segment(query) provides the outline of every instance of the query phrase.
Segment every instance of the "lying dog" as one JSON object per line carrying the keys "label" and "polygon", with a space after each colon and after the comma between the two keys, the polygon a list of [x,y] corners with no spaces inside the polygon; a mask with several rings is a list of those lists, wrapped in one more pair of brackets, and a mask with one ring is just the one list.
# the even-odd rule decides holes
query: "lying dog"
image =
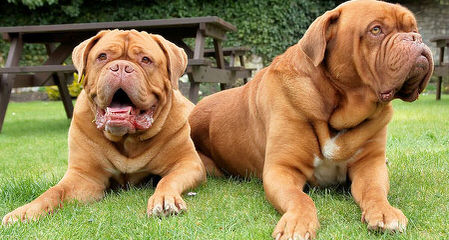
{"label": "lying dog", "polygon": [[190,102],[177,90],[179,77],[184,73],[187,65],[187,57],[184,51],[162,37],[144,32],[112,30],[100,32],[95,36],[83,42],[74,49],[72,56],[74,64],[80,76],[85,72],[84,89],[78,98],[69,132],[69,157],[68,170],[60,182],[30,203],[18,208],[5,216],[2,222],[6,224],[19,220],[35,220],[44,213],[52,211],[65,201],[74,199],[84,202],[102,199],[112,179],[123,185],[137,183],[151,173],[162,177],[148,202],[147,215],[161,215],[174,214],[186,209],[186,205],[181,196],[182,192],[197,185],[205,179],[205,170],[191,140],[188,116],[194,105]]}
{"label": "lying dog", "polygon": [[433,69],[433,62],[429,48],[423,43],[413,14],[402,6],[369,0],[362,0],[345,3],[316,19],[299,42],[274,59],[270,66],[262,70],[245,86],[220,92],[205,98],[195,107],[189,118],[192,130],[192,137],[208,172],[215,175],[228,174],[240,176],[257,176],[262,179],[267,198],[282,215],[272,235],[276,239],[305,239],[314,238],[319,224],[314,203],[302,190],[306,182],[319,186],[325,186],[345,182],[348,175],[352,182],[351,189],[354,198],[362,210],[362,220],[372,229],[404,231],[408,220],[400,210],[391,206],[386,198],[389,187],[385,153],[386,147],[387,125],[393,114],[391,100],[398,98],[407,101],[414,101],[427,85]]}

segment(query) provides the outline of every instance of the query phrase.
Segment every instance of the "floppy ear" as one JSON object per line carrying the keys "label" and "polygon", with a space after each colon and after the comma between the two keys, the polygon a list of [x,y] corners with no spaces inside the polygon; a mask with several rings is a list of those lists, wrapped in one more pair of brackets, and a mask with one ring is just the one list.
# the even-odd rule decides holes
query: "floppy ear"
{"label": "floppy ear", "polygon": [[87,63],[87,59],[89,52],[98,40],[108,32],[110,32],[110,30],[102,30],[93,37],[90,38],[84,41],[74,48],[73,52],[72,53],[72,60],[75,67],[78,73],[78,82],[80,82],[84,73],[85,68]]}
{"label": "floppy ear", "polygon": [[323,61],[328,40],[329,36],[330,35],[326,36],[327,31],[332,21],[336,20],[340,14],[340,9],[336,9],[331,11],[328,11],[324,14],[316,19],[310,26],[300,41],[300,45],[302,50],[309,58],[313,62],[314,66],[317,66]]}
{"label": "floppy ear", "polygon": [[183,75],[186,69],[188,60],[185,51],[181,48],[172,43],[161,36],[156,34],[149,34],[160,46],[164,52],[166,56],[167,62],[167,68],[169,75],[170,81],[174,89],[178,89],[178,82],[179,78]]}

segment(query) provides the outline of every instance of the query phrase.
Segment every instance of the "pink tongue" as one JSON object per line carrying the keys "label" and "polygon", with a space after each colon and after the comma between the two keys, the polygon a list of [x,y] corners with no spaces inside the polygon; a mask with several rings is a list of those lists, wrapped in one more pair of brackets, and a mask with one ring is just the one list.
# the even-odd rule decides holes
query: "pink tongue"
{"label": "pink tongue", "polygon": [[144,113],[140,114],[140,110],[136,109],[131,106],[122,105],[118,104],[114,104],[109,107],[107,107],[105,111],[98,110],[95,121],[98,129],[102,130],[106,130],[114,135],[121,136],[127,133],[133,133],[137,130],[144,130],[150,128],[154,120],[153,117],[154,107]]}
{"label": "pink tongue", "polygon": [[104,119],[105,126],[105,130],[114,135],[118,136],[122,136],[127,133],[135,133],[134,121],[135,123],[135,117],[132,106],[122,106],[118,105],[120,106],[115,106],[107,107]]}
{"label": "pink tongue", "polygon": [[125,106],[123,107],[107,107],[106,112],[106,114],[127,114],[131,113],[132,109],[132,107],[130,106]]}

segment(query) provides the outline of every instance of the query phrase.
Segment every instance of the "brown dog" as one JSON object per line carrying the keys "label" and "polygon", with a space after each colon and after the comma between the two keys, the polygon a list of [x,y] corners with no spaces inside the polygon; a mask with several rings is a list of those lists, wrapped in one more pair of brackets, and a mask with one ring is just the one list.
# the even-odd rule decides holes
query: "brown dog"
{"label": "brown dog", "polygon": [[398,98],[408,101],[414,101],[425,87],[432,73],[433,62],[429,48],[423,44],[413,13],[398,5],[368,0],[346,2],[315,20],[298,44],[291,47],[283,54],[274,59],[271,65],[261,71],[245,86],[217,93],[202,100],[192,112],[189,118],[192,129],[192,137],[208,172],[217,175],[224,173],[241,176],[255,175],[262,178],[267,198],[282,215],[272,235],[277,239],[313,239],[319,226],[316,209],[311,198],[302,191],[304,184],[309,181],[312,185],[325,186],[344,182],[348,175],[352,183],[351,189],[355,200],[362,209],[362,219],[372,229],[403,231],[408,221],[401,211],[391,206],[386,198],[389,187],[385,155],[387,126],[392,116],[391,99]]}
{"label": "brown dog", "polygon": [[187,57],[184,51],[160,36],[149,34],[145,32],[112,30],[100,32],[95,36],[83,42],[74,49],[72,56],[74,64],[80,76],[85,72],[84,89],[78,98],[69,132],[69,157],[68,170],[60,182],[30,203],[18,208],[5,216],[2,222],[5,224],[19,220],[34,220],[44,213],[52,211],[64,201],[74,199],[85,202],[101,199],[112,178],[122,185],[137,183],[151,173],[162,177],[148,203],[147,215],[159,215],[174,214],[186,209],[186,205],[181,196],[182,192],[197,185],[205,179],[205,170],[191,140],[188,116],[193,106],[178,90],[178,79],[186,69]]}

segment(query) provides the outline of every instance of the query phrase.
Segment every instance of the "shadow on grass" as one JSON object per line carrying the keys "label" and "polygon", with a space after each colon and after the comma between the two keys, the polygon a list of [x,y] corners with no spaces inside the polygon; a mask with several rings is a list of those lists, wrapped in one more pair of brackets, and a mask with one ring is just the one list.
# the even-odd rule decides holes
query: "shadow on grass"
{"label": "shadow on grass", "polygon": [[325,187],[319,187],[311,186],[310,184],[306,184],[303,190],[304,192],[308,194],[313,192],[320,195],[329,194],[345,195],[352,196],[351,189],[351,183],[348,179],[345,183],[343,183],[336,185]]}
{"label": "shadow on grass", "polygon": [[139,189],[147,188],[151,188],[154,189],[157,185],[161,179],[161,177],[157,175],[153,175],[151,174],[147,176],[137,184],[136,185],[132,185],[128,184],[122,185],[118,182],[112,178],[108,181],[110,181],[110,185],[108,189],[106,191],[107,194],[110,194],[118,192],[124,190],[128,190],[132,188]]}

